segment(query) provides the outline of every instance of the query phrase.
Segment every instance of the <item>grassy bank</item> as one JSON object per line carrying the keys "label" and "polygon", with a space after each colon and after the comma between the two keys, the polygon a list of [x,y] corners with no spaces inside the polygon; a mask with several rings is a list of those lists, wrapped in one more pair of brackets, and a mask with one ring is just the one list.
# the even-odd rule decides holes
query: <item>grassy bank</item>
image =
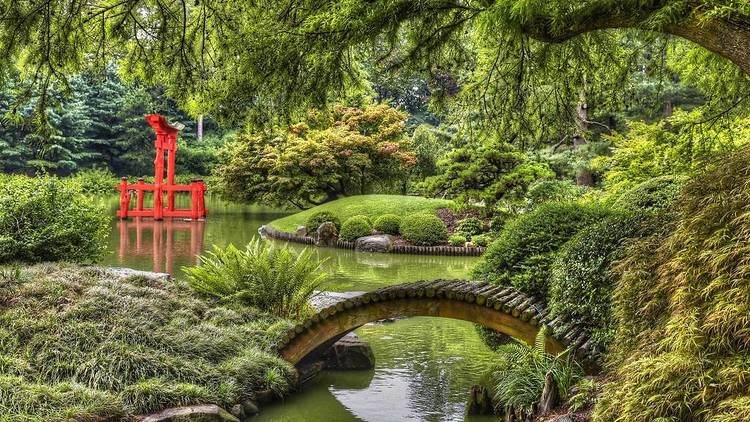
{"label": "grassy bank", "polygon": [[391,195],[362,195],[339,199],[271,222],[270,226],[279,230],[293,232],[298,225],[304,225],[307,219],[314,214],[324,211],[332,213],[339,218],[342,222],[355,215],[363,215],[374,218],[384,214],[393,214],[401,216],[405,216],[417,213],[433,213],[438,209],[450,206],[452,201],[411,196]]}
{"label": "grassy bank", "polygon": [[187,287],[177,282],[159,280],[138,275],[123,277],[99,268],[57,264],[41,264],[30,267],[0,267],[0,420],[46,421],[65,420],[127,420],[133,415],[178,405],[213,403],[227,407],[253,398],[255,392],[270,389],[280,394],[286,392],[294,375],[291,367],[268,351],[276,335],[290,326],[289,322],[241,305],[224,305],[197,296]]}

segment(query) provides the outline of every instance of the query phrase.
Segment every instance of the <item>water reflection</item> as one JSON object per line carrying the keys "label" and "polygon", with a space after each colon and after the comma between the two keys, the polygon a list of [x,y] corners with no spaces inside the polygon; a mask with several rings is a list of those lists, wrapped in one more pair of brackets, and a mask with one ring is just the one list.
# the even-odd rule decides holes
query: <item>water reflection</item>
{"label": "water reflection", "polygon": [[195,261],[196,257],[204,251],[205,221],[193,221],[171,220],[158,221],[136,218],[132,220],[117,220],[117,228],[119,235],[118,258],[121,263],[134,257],[143,258],[150,257],[152,262],[151,271],[173,273],[175,257],[183,258]]}

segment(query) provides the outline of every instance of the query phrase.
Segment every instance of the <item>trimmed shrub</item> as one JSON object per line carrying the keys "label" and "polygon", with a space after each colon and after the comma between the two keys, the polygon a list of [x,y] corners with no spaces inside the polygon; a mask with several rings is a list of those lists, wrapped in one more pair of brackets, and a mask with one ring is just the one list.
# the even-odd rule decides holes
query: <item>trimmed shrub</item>
{"label": "trimmed shrub", "polygon": [[322,223],[326,222],[332,222],[336,226],[337,230],[341,231],[341,223],[340,219],[333,214],[327,211],[322,211],[312,215],[306,220],[305,225],[309,233],[315,232]]}
{"label": "trimmed shrub", "polygon": [[416,214],[411,216],[403,217],[401,225],[401,233],[404,239],[415,245],[435,245],[446,242],[448,238],[447,228],[441,219],[436,216],[427,214]]}
{"label": "trimmed shrub", "polygon": [[373,228],[378,231],[387,234],[396,235],[400,233],[401,217],[394,214],[384,214],[375,219],[374,223]]}
{"label": "trimmed shrub", "polygon": [[460,246],[464,246],[467,240],[465,236],[460,234],[454,234],[449,237],[448,242],[451,246],[457,247]]}
{"label": "trimmed shrub", "polygon": [[341,228],[340,234],[340,238],[347,241],[353,241],[361,237],[372,235],[372,227],[370,221],[366,216],[359,215],[351,217],[344,222]]}
{"label": "trimmed shrub", "polygon": [[642,183],[627,191],[623,194],[615,201],[614,206],[623,210],[636,212],[643,211],[654,211],[662,209],[671,204],[678,195],[688,179],[686,176],[670,176],[672,175],[653,178]]}
{"label": "trimmed shrub", "polygon": [[0,176],[0,263],[14,261],[33,262],[58,260],[88,262],[97,260],[105,249],[110,219],[105,208],[81,193],[78,184],[73,181],[50,177]]}
{"label": "trimmed shrub", "polygon": [[491,236],[487,234],[482,234],[484,235],[475,235],[471,237],[471,241],[474,246],[481,247],[487,247],[491,240]]}
{"label": "trimmed shrub", "polygon": [[467,239],[475,235],[478,235],[482,233],[482,221],[477,218],[473,217],[469,217],[459,221],[455,229],[455,233],[464,235]]}
{"label": "trimmed shrub", "polygon": [[576,185],[570,181],[566,180],[540,180],[530,186],[525,196],[530,208],[534,208],[541,204],[549,202],[566,202],[576,200],[585,194],[588,188],[583,186]]}
{"label": "trimmed shrub", "polygon": [[548,203],[540,206],[535,210],[508,223],[495,241],[491,244],[480,263],[473,271],[474,275],[495,283],[510,285],[525,293],[546,299],[550,275],[549,270],[559,248],[582,229],[591,224],[600,220],[608,215],[609,211],[600,206],[575,203]]}
{"label": "trimmed shrub", "polygon": [[[550,295],[548,302],[551,318],[561,318],[565,324],[578,324],[591,335],[591,339],[602,349],[609,344],[614,334],[614,324],[611,312],[611,298],[615,283],[614,275],[610,272],[610,265],[623,257],[623,244],[627,238],[637,235],[643,214],[618,214],[609,217],[582,230],[562,247],[551,268]],[[562,325],[559,330],[564,331]]]}

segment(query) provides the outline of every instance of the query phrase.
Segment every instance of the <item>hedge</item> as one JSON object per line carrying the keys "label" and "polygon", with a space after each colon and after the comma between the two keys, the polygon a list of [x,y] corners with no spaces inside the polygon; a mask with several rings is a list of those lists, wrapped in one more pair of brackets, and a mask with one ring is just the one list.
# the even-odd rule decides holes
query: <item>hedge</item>
{"label": "hedge", "polygon": [[415,245],[436,245],[441,243],[445,243],[448,239],[448,233],[445,224],[437,216],[426,214],[417,214],[404,217],[401,223],[401,233],[404,239]]}

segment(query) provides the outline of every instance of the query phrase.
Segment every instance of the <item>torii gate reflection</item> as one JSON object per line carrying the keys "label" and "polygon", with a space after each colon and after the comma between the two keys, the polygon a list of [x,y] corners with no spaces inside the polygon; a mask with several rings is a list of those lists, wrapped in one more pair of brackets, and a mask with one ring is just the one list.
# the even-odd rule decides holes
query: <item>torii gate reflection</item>
{"label": "torii gate reflection", "polygon": [[[119,232],[119,246],[118,257],[121,261],[127,256],[152,256],[153,272],[165,272],[173,274],[175,260],[181,261],[181,265],[186,263],[193,264],[197,263],[197,258],[203,250],[205,227],[206,221],[191,221],[168,219],[160,221],[148,220],[137,217],[131,220],[121,220],[117,221]],[[134,232],[135,245],[131,245],[131,236]]]}

